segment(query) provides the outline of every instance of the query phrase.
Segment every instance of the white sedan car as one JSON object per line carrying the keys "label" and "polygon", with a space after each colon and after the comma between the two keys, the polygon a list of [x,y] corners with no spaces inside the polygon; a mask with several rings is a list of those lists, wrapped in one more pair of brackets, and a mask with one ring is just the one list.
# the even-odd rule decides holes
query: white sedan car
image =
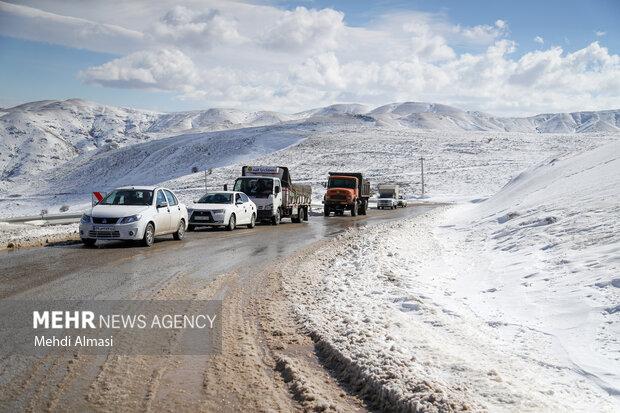
{"label": "white sedan car", "polygon": [[209,192],[193,204],[189,209],[189,223],[188,230],[193,231],[196,227],[203,226],[223,226],[232,231],[237,225],[245,225],[249,228],[253,228],[256,222],[257,212],[256,205],[243,192],[229,191]]}
{"label": "white sedan car", "polygon": [[173,192],[165,188],[155,187],[123,187],[115,190],[106,195],[104,199],[82,216],[79,229],[81,240],[87,246],[93,246],[97,240],[140,240],[146,246],[152,246],[155,236],[172,234],[175,240],[182,240],[188,223],[188,215],[187,208],[179,202]]}

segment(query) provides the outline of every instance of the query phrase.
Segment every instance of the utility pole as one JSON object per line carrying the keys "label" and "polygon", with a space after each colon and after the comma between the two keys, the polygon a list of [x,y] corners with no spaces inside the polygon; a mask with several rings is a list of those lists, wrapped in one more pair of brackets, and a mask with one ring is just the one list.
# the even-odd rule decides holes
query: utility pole
{"label": "utility pole", "polygon": [[205,195],[208,191],[207,182],[207,176],[212,174],[213,170],[214,169],[210,168],[204,171],[204,177],[205,191]]}
{"label": "utility pole", "polygon": [[425,194],[424,183],[424,158],[422,157],[420,157],[421,165],[421,190],[422,196],[423,198]]}

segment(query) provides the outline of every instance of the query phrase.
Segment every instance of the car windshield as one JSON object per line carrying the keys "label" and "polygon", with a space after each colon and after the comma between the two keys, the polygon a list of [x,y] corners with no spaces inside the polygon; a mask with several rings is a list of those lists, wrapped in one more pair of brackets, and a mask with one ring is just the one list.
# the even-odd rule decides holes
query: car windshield
{"label": "car windshield", "polygon": [[144,206],[151,205],[153,200],[153,191],[151,190],[118,189],[111,192],[99,203],[103,205],[121,205]]}
{"label": "car windshield", "polygon": [[351,179],[339,178],[331,178],[330,180],[329,178],[328,188],[347,188],[354,189],[356,188],[356,184],[355,180]]}
{"label": "car windshield", "polygon": [[233,195],[228,193],[209,193],[200,198],[197,203],[216,204],[232,204]]}
{"label": "car windshield", "polygon": [[234,190],[237,191],[242,192],[251,197],[262,198],[266,198],[273,193],[273,180],[269,178],[240,178],[235,181]]}
{"label": "car windshield", "polygon": [[389,193],[384,193],[379,195],[380,198],[394,198],[393,194]]}

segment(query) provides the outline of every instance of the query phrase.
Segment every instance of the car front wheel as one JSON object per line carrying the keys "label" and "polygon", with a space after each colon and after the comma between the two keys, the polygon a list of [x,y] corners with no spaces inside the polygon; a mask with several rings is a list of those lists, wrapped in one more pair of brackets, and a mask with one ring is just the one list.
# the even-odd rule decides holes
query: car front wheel
{"label": "car front wheel", "polygon": [[251,219],[250,223],[246,227],[251,229],[255,227],[256,223],[256,215],[254,214],[253,213]]}
{"label": "car front wheel", "polygon": [[145,230],[142,242],[144,246],[149,247],[153,245],[154,241],[154,226],[152,223],[148,223],[145,229]]}
{"label": "car front wheel", "polygon": [[230,217],[229,222],[226,228],[227,230],[231,231],[235,229],[236,225],[236,218],[234,214],[233,213]]}
{"label": "car front wheel", "polygon": [[177,230],[173,235],[174,240],[182,240],[184,236],[185,230],[185,221],[183,220],[181,220],[177,229]]}

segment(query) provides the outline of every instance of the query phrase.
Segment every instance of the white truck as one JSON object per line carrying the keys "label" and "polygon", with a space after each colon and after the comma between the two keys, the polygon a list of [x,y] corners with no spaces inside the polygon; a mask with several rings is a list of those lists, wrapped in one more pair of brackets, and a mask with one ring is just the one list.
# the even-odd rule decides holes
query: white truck
{"label": "white truck", "polygon": [[377,201],[377,209],[385,209],[387,208],[392,209],[396,209],[398,205],[399,191],[398,185],[394,184],[379,184],[378,189],[379,195]]}
{"label": "white truck", "polygon": [[257,206],[257,221],[269,221],[274,225],[278,225],[283,218],[291,218],[291,222],[298,223],[308,220],[311,201],[311,187],[307,185],[293,184],[287,167],[279,166],[242,166],[242,176],[236,179],[233,190],[245,193]]}

